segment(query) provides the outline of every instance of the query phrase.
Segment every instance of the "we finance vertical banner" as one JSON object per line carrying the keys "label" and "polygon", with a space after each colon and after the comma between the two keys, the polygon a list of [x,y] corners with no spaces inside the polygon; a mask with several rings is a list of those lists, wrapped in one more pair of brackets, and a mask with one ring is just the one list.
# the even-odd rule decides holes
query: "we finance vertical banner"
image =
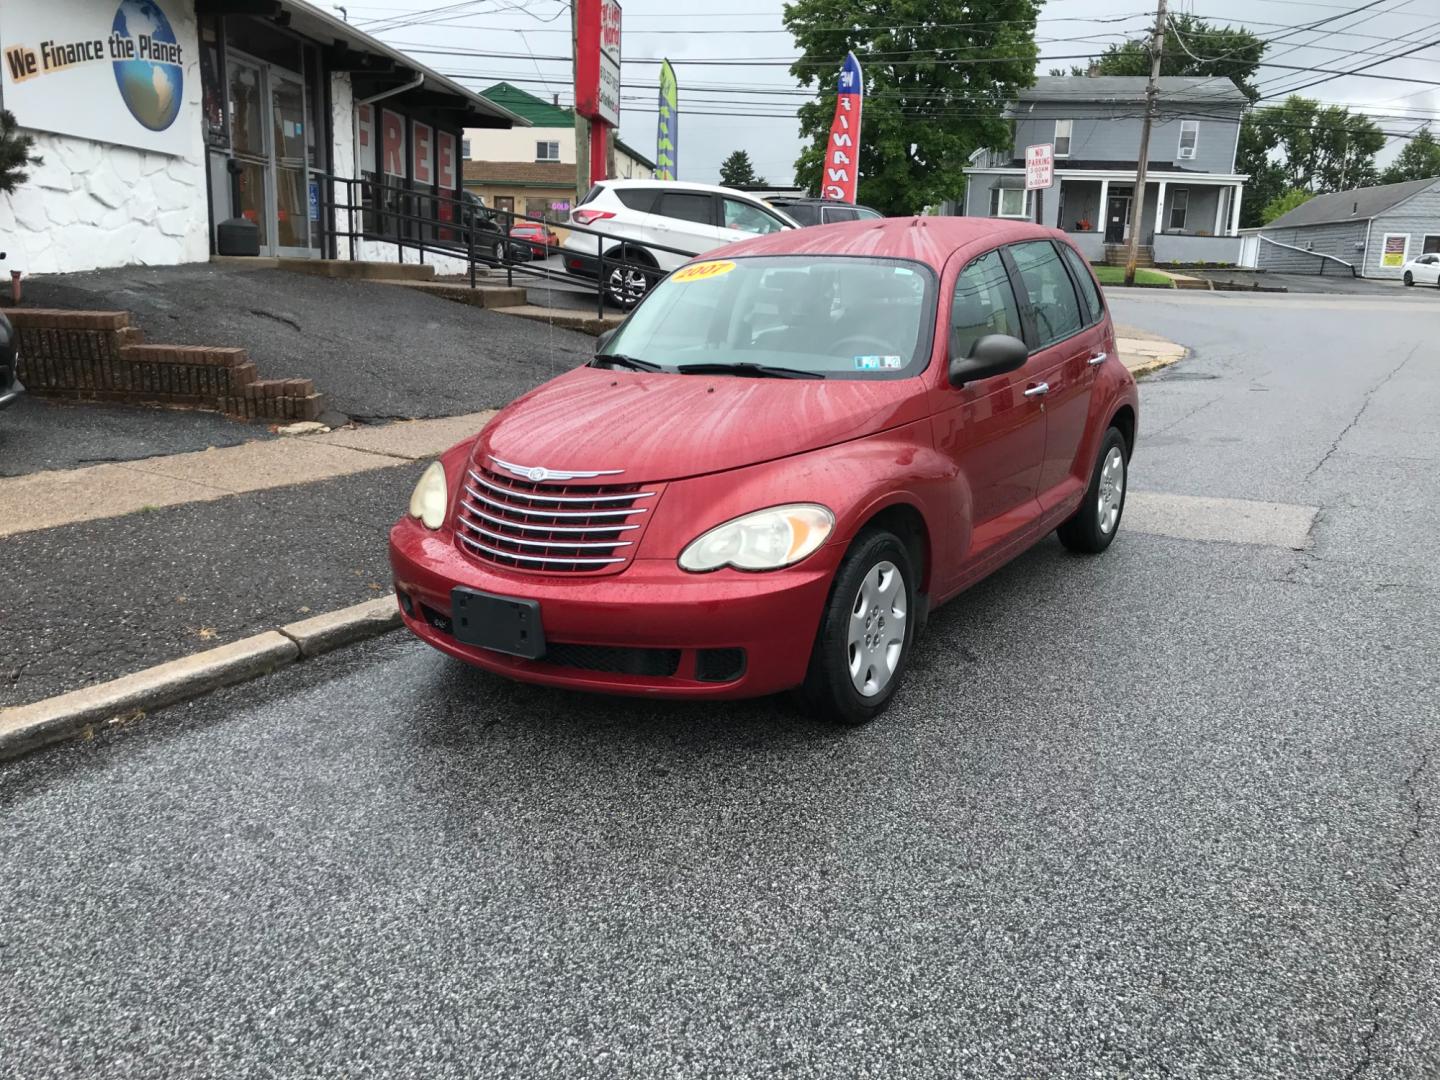
{"label": "we finance vertical banner", "polygon": [[857,202],[858,172],[858,155],[863,99],[863,84],[860,65],[853,52],[848,52],[840,72],[836,108],[825,152],[822,194],[823,198],[853,203]]}
{"label": "we finance vertical banner", "polygon": [[666,58],[660,71],[657,141],[657,179],[675,180],[678,166],[678,84],[671,62]]}

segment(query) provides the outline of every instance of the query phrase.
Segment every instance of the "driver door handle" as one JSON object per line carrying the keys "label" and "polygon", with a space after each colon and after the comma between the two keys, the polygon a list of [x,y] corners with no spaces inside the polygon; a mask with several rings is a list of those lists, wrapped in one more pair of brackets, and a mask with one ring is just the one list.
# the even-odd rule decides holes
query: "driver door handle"
{"label": "driver door handle", "polygon": [[1024,390],[1024,396],[1029,397],[1040,396],[1048,393],[1050,389],[1049,383],[1041,382]]}
{"label": "driver door handle", "polygon": [[1104,352],[1101,352],[1089,358],[1088,362],[1089,366],[1097,366],[1105,362],[1108,358],[1108,354]]}

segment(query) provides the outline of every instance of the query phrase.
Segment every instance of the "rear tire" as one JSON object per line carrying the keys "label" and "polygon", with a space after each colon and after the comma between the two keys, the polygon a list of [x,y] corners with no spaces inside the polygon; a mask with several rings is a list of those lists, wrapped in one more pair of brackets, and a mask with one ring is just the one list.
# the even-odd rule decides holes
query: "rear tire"
{"label": "rear tire", "polygon": [[1124,436],[1117,428],[1111,427],[1106,432],[1093,468],[1091,480],[1080,506],[1072,517],[1058,527],[1057,534],[1064,547],[1077,553],[1098,554],[1106,550],[1118,532],[1128,489],[1128,449]]}
{"label": "rear tire", "polygon": [[607,265],[601,286],[607,303],[623,311],[630,311],[640,302],[661,276],[651,257],[644,250],[618,249],[605,255],[606,261],[624,259],[627,265]]}
{"label": "rear tire", "polygon": [[849,726],[863,725],[881,713],[891,703],[903,679],[919,620],[918,576],[906,544],[892,533],[877,529],[867,529],[857,536],[837,570],[812,651],[806,678],[796,695],[802,710],[818,720]]}
{"label": "rear tire", "polygon": [[506,254],[506,245],[505,241],[497,239],[490,244],[488,252],[488,260],[492,266],[498,268],[503,265]]}

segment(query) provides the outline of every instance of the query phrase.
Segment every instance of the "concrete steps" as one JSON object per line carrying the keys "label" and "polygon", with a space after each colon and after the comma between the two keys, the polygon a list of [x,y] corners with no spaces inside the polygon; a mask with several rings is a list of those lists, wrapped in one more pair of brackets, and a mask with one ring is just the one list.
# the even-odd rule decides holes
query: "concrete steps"
{"label": "concrete steps", "polygon": [[258,270],[265,269],[277,269],[323,277],[370,280],[405,281],[429,281],[436,277],[436,267],[427,264],[315,259],[284,257],[264,257],[212,256],[210,262],[227,267]]}
{"label": "concrete steps", "polygon": [[[1126,265],[1128,257],[1128,245],[1105,244],[1105,265],[1122,266]],[[1137,254],[1137,266],[1149,268],[1154,267],[1153,248],[1148,245],[1140,245]]]}
{"label": "concrete steps", "polygon": [[376,284],[392,285],[455,302],[488,309],[507,309],[527,304],[526,290],[520,287],[492,286],[478,286],[472,289],[467,285],[445,282],[398,280],[375,280]]}

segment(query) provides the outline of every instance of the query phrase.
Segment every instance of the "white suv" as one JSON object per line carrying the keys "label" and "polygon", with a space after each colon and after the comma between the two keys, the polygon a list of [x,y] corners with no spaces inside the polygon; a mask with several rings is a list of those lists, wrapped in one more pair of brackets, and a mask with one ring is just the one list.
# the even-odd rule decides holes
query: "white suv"
{"label": "white suv", "polygon": [[[570,214],[570,224],[597,230],[602,236],[572,230],[561,245],[564,267],[569,273],[593,279],[600,278],[601,255],[606,260],[601,285],[611,303],[626,310],[638,303],[650,285],[694,256],[747,237],[800,227],[794,220],[755,197],[725,187],[673,181],[612,179],[596,183]],[[647,245],[661,245],[675,252]]]}

